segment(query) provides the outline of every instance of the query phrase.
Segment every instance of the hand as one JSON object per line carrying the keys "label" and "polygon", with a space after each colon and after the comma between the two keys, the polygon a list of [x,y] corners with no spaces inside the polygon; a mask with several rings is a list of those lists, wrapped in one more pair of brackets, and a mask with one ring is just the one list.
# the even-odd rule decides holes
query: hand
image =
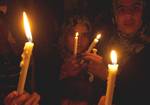
{"label": "hand", "polygon": [[14,91],[10,93],[9,92],[8,97],[7,95],[4,101],[5,105],[39,105],[40,97],[37,93],[33,92],[35,93],[30,94],[26,92],[25,92],[22,94],[18,94],[18,92],[16,91]]}
{"label": "hand", "polygon": [[60,73],[60,79],[64,79],[64,78],[77,76],[81,71],[82,69],[82,64],[81,66],[75,57],[72,57],[70,58],[62,65]]}
{"label": "hand", "polygon": [[105,100],[106,96],[102,96],[100,99],[99,103],[97,104],[100,105],[105,105]]}
{"label": "hand", "polygon": [[104,80],[106,80],[107,76],[107,68],[105,64],[103,62],[103,58],[100,56],[96,54],[92,53],[84,53],[83,55],[83,59],[84,59],[89,62],[88,65],[88,71],[92,73],[100,78]]}

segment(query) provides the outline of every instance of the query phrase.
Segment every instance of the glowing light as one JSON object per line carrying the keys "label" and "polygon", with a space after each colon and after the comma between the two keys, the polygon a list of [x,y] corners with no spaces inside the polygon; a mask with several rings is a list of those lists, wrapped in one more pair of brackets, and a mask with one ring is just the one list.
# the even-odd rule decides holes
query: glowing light
{"label": "glowing light", "polygon": [[32,41],[32,34],[31,33],[29,21],[26,13],[24,11],[23,14],[23,20],[25,32],[26,36],[31,43]]}

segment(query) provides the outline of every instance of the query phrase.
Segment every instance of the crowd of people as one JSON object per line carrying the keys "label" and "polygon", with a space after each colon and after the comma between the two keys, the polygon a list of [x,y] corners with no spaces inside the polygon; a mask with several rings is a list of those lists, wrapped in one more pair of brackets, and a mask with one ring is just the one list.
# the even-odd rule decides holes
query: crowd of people
{"label": "crowd of people", "polygon": [[[21,34],[14,32],[14,26],[10,16],[11,16],[12,8],[8,8],[8,13],[6,8],[12,4],[5,3],[0,4],[0,68],[1,66],[0,75],[0,105],[105,105],[105,99],[107,83],[107,78],[108,74],[107,65],[110,61],[108,57],[111,50],[114,49],[118,52],[118,60],[119,68],[116,80],[115,90],[113,96],[113,105],[146,105],[150,104],[149,97],[149,78],[150,63],[148,62],[150,58],[150,27],[145,17],[147,4],[145,0],[113,0],[109,3],[112,4],[109,9],[110,15],[106,13],[106,10],[88,14],[87,11],[93,11],[85,8],[91,5],[85,0],[78,2],[80,5],[74,9],[66,11],[62,15],[62,10],[59,8],[56,9],[55,5],[50,5],[44,6],[46,2],[38,0],[32,8],[32,11],[30,5],[27,9],[31,15],[31,19],[35,19],[33,23],[38,20],[37,26],[33,30],[33,34],[37,34],[37,36],[33,36],[33,40],[35,37],[35,46],[29,68],[25,86],[25,91],[21,94],[16,91],[17,87],[20,70],[19,64],[21,60],[21,55],[23,46],[19,38],[15,34]],[[101,38],[95,47],[90,52],[86,52],[98,32],[101,32]],[[79,34],[78,39],[77,54],[74,56],[74,40],[76,32]],[[56,0],[54,4],[58,3],[61,8],[67,9],[64,4],[60,5],[58,1]],[[42,16],[37,17],[40,12]],[[106,14],[107,19],[103,14]],[[61,14],[55,13],[56,11]],[[94,16],[98,13],[96,17]],[[111,18],[107,17],[111,16]]]}

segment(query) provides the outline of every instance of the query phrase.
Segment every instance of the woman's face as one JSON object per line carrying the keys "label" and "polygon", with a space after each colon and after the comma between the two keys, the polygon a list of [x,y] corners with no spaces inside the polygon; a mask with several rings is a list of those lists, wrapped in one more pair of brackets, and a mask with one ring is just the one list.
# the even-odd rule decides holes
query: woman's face
{"label": "woman's face", "polygon": [[[88,47],[89,43],[89,39],[87,34],[88,30],[86,26],[83,24],[78,24],[74,27],[74,31],[79,33],[78,40],[77,54],[78,53],[80,53],[86,51]],[[73,52],[74,48],[74,39],[75,33],[72,35],[68,35],[66,38],[66,45],[70,52]]]}
{"label": "woman's face", "polygon": [[131,34],[131,36],[133,32],[134,34],[140,27],[142,23],[142,18],[143,12],[142,14],[143,10],[143,5],[141,1],[139,0],[119,0],[119,1],[116,12],[116,23],[118,27],[118,30],[126,34]]}

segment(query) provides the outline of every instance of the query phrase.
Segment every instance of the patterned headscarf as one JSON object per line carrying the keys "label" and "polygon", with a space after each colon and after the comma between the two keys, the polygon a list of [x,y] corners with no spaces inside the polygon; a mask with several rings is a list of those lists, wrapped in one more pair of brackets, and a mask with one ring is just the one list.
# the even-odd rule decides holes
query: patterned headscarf
{"label": "patterned headscarf", "polygon": [[135,34],[136,35],[132,35],[135,37],[129,38],[123,36],[127,36],[122,34],[125,34],[117,31],[113,33],[115,33],[115,35],[113,35],[109,42],[108,46],[107,47],[107,51],[106,51],[107,53],[110,52],[111,49],[115,49],[118,53],[118,63],[119,61],[120,65],[123,65],[129,58],[135,54],[140,52],[144,47],[145,44],[150,43],[150,33],[149,31],[150,27],[148,25],[142,26],[142,28],[138,30]]}

